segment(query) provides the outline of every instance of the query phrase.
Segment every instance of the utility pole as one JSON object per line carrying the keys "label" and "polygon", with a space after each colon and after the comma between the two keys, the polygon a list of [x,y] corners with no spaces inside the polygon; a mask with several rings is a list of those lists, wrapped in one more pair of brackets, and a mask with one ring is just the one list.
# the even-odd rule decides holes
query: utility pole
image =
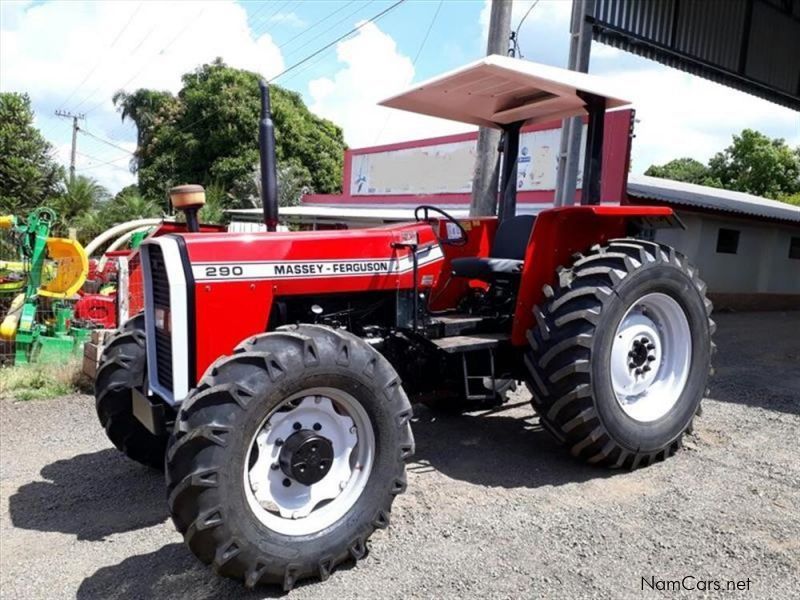
{"label": "utility pole", "polygon": [[[566,206],[574,204],[577,181],[578,164],[580,159],[583,124],[581,117],[572,117],[562,120],[562,128],[558,162],[554,206]],[[592,34],[592,27],[587,21],[586,17],[593,14],[594,8],[594,0],[573,0],[570,30],[570,47],[568,69],[588,74],[590,57]]]}
{"label": "utility pole", "polygon": [[[496,213],[498,182],[498,149],[500,138],[500,132],[496,129],[481,127],[479,131],[473,180],[470,210],[470,216],[490,216]],[[487,55],[494,54],[506,55],[511,31],[512,0],[492,0],[491,7],[487,47]]]}
{"label": "utility pole", "polygon": [[55,112],[56,116],[64,118],[70,118],[73,120],[72,133],[71,155],[70,164],[70,184],[74,183],[75,175],[76,152],[77,140],[77,134],[79,130],[78,120],[85,120],[85,114],[74,114],[67,111],[56,110]]}

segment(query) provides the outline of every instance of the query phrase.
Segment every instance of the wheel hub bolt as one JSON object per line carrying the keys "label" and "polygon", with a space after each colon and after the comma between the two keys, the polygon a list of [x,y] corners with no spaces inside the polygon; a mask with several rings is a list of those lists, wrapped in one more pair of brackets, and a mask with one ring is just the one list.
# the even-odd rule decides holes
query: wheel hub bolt
{"label": "wheel hub bolt", "polygon": [[285,487],[289,487],[291,486],[291,482],[290,479],[286,478],[284,478],[282,482],[283,486]]}
{"label": "wheel hub bolt", "polygon": [[295,422],[293,425],[293,429],[295,430],[299,430],[303,427],[302,426],[299,422]]}
{"label": "wheel hub bolt", "polygon": [[315,423],[313,426],[313,430],[316,431],[322,430],[321,429],[322,427],[320,423]]}

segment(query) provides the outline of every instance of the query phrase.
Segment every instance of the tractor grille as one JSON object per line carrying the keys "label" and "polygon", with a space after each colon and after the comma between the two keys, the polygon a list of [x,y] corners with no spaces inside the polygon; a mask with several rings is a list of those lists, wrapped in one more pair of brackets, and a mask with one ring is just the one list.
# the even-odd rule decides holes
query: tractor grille
{"label": "tractor grille", "polygon": [[[161,248],[155,244],[148,248],[148,255],[150,264],[151,284],[151,290],[153,310],[162,309],[170,313],[170,291],[165,262]],[[156,354],[156,371],[159,385],[170,390],[173,386],[172,341],[168,328],[162,329],[154,327],[154,334]]]}

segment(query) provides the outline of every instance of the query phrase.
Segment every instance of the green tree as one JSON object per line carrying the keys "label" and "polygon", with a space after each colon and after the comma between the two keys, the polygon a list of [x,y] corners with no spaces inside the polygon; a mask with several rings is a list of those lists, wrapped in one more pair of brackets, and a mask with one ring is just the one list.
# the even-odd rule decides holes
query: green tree
{"label": "green tree", "polygon": [[739,135],[734,135],[732,144],[709,160],[707,166],[692,158],[675,159],[663,165],[652,165],[645,171],[646,175],[739,191],[796,204],[800,202],[800,147],[791,149],[782,138],[773,139],[757,131],[746,129]]}
{"label": "green tree", "polygon": [[745,192],[774,199],[800,192],[800,147],[793,150],[781,138],[773,139],[757,131],[746,129],[733,138],[733,143],[727,148],[710,159],[709,170],[711,176],[719,180],[723,188]]}
{"label": "green tree", "polygon": [[662,165],[652,165],[645,171],[645,175],[678,181],[703,185],[712,185],[716,182],[712,179],[708,167],[700,162],[692,158],[684,157],[685,158],[674,159]]}
{"label": "green tree", "polygon": [[0,93],[0,214],[25,214],[31,209],[44,204],[46,200],[58,192],[59,183],[63,176],[63,168],[52,159],[52,147],[32,124],[34,117],[29,98],[26,94],[9,93]]}
{"label": "green tree", "polygon": [[[257,74],[229,67],[218,59],[183,76],[183,86],[178,95],[152,90],[139,90],[130,94],[120,91],[115,95],[114,100],[124,119],[129,118],[137,125],[139,143],[135,160],[141,192],[147,196],[165,200],[168,187],[182,183],[196,183],[219,186],[225,191],[220,197],[227,208],[257,206],[257,189],[259,94]],[[291,185],[324,193],[340,191],[344,143],[341,129],[331,122],[313,115],[307,108],[298,94],[273,85],[271,89],[272,112],[276,130],[276,149],[279,166],[288,169],[294,179]]]}

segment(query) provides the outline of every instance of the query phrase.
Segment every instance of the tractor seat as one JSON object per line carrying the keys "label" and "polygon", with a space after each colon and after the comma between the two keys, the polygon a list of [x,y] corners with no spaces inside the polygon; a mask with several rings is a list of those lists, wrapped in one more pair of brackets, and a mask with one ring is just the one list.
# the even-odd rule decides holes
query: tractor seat
{"label": "tractor seat", "polygon": [[493,245],[488,258],[480,257],[470,257],[456,258],[451,261],[452,274],[456,276],[485,281],[493,281],[499,279],[509,279],[517,277],[521,274],[524,262],[524,258],[535,219],[534,215],[520,215],[503,221],[498,227]]}

